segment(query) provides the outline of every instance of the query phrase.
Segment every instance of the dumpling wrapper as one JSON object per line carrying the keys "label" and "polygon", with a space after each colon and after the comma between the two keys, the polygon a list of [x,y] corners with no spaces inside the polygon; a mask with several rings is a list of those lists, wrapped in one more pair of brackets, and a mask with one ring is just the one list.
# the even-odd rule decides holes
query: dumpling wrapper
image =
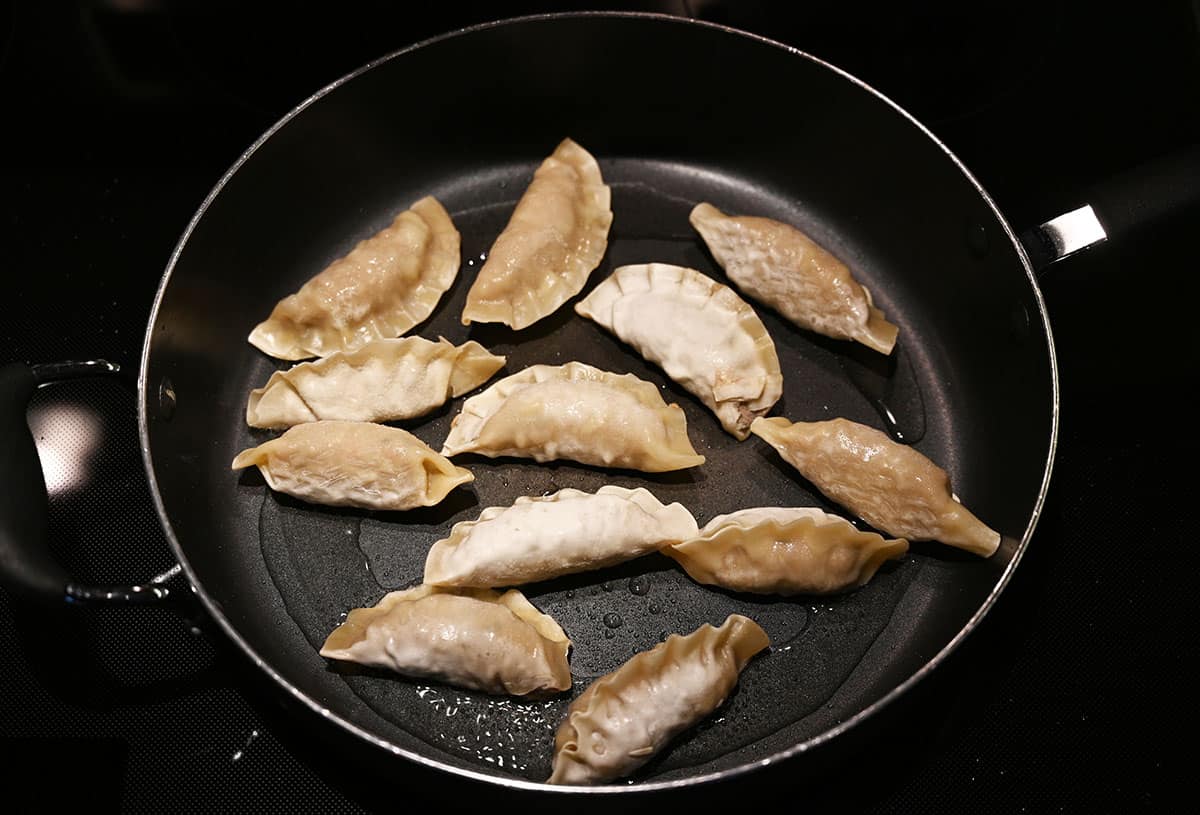
{"label": "dumpling wrapper", "polygon": [[413,435],[401,429],[365,422],[319,421],[294,426],[279,437],[242,452],[233,461],[232,470],[257,465],[270,488],[312,503],[382,510],[404,510],[437,504],[456,486],[473,481],[475,477],[467,469],[456,466]]}
{"label": "dumpling wrapper", "polygon": [[869,291],[855,280],[847,266],[801,231],[785,223],[762,217],[727,215],[708,203],[700,203],[692,211],[689,219],[727,275],[742,291],[773,308],[799,327],[838,339],[855,340],[883,354],[891,354],[897,338],[899,328],[887,321],[882,311],[874,306]]}
{"label": "dumpling wrapper", "polygon": [[934,540],[987,557],[999,547],[1000,535],[982,522],[953,496],[947,473],[915,449],[892,441],[884,432],[844,419],[792,423],[783,418],[757,419],[750,430],[776,448],[779,454],[824,494],[885,533],[911,541]]}
{"label": "dumpling wrapper", "polygon": [[447,400],[479,387],[505,364],[505,357],[494,355],[472,340],[458,347],[441,337],[437,343],[420,337],[374,340],[353,351],[335,352],[327,357],[273,373],[265,386],[251,391],[247,407],[247,423],[254,428],[280,428],[320,420],[381,422],[419,417],[443,405]]}
{"label": "dumpling wrapper", "polygon": [[539,462],[566,458],[589,465],[657,472],[677,470],[700,465],[706,460],[694,450],[688,438],[685,414],[676,404],[667,405],[655,386],[630,374],[618,375],[576,361],[560,366],[534,365],[495,383],[481,393],[466,400],[441,450],[446,457],[471,452],[491,457],[508,456],[532,458]]}
{"label": "dumpling wrapper", "polygon": [[620,267],[574,307],[577,313],[600,324],[656,364],[715,413],[725,430],[740,440],[746,439],[751,421],[769,411],[782,395],[782,377],[775,345],[755,312],[731,289],[693,269],[658,263]]}
{"label": "dumpling wrapper", "polygon": [[593,494],[568,488],[544,497],[519,497],[511,507],[487,507],[476,520],[454,524],[449,537],[436,542],[428,553],[424,574],[425,584],[484,587],[520,585],[612,565],[655,551],[671,543],[685,540],[698,534],[697,522],[688,510],[676,502],[664,507],[646,488],[628,489],[608,484]]}
{"label": "dumpling wrapper", "polygon": [[517,204],[509,222],[494,243],[469,292],[462,316],[462,324],[498,322],[520,330],[551,314],[580,291],[606,252],[608,231],[612,221],[610,189],[603,182],[597,161],[573,140],[565,139],[535,172],[533,180]]}
{"label": "dumpling wrapper", "polygon": [[423,585],[385,595],[375,607],[351,610],[345,622],[329,635],[320,651],[321,656],[394,671],[410,677],[434,679],[448,684],[498,695],[546,695],[573,687],[567,657],[571,642],[555,620],[534,607],[520,591],[510,590],[502,595],[494,591],[473,589],[444,589]]}
{"label": "dumpling wrapper", "polygon": [[626,776],[647,762],[672,739],[717,709],[736,685],[741,671],[753,656],[770,645],[766,632],[753,620],[734,613],[717,629],[706,623],[688,636],[673,635],[651,650],[637,654],[613,672],[596,680],[571,704],[556,736],[551,784],[589,785]]}
{"label": "dumpling wrapper", "polygon": [[348,255],[337,260],[276,305],[268,319],[256,326],[249,336],[249,342],[271,356],[289,361],[328,355],[336,351],[357,349],[373,339],[398,337],[427,318],[456,277],[460,262],[460,235],[444,208],[434,197],[425,197],[397,216],[389,227],[358,244]]}
{"label": "dumpling wrapper", "polygon": [[696,537],[662,549],[663,554],[675,559],[695,581],[735,591],[768,594],[832,594],[865,585],[886,560],[900,557],[909,549],[906,540],[887,540],[877,533],[861,531],[848,521],[817,508],[762,507],[746,509],[712,519]]}

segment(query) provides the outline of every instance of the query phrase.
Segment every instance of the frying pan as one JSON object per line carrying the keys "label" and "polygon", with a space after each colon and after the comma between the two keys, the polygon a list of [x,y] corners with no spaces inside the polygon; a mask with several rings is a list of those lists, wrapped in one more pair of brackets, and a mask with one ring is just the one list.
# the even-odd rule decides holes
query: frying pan
{"label": "frying pan", "polygon": [[[774,647],[747,668],[737,689],[713,717],[677,740],[628,783],[594,789],[597,793],[678,788],[780,762],[851,731],[908,691],[970,633],[1007,583],[1034,531],[1050,475],[1058,426],[1058,384],[1050,327],[1027,251],[973,176],[933,135],[891,101],[834,67],[780,44],[718,26],[653,15],[587,14],[534,17],[472,28],[396,52],[323,89],[269,130],[221,179],[189,225],[168,264],[146,333],[139,380],[139,427],[150,486],[168,538],[192,590],[227,634],[275,683],[337,727],[397,756],[504,787],[546,789],[553,733],[571,697],[639,650],[737,611],[755,618],[770,633]],[[731,213],[765,215],[799,225],[848,263],[901,334],[891,358],[798,330],[754,303],[778,347],[786,389],[773,414],[806,421],[841,416],[888,429],[944,467],[965,504],[1005,537],[989,560],[922,543],[863,588],[841,597],[777,599],[743,596],[700,587],[660,556],[523,589],[572,636],[575,689],[560,700],[507,700],[326,664],[316,648],[347,611],[419,579],[428,545],[483,509],[564,487],[647,486],[663,501],[682,501],[702,524],[717,514],[759,505],[831,506],[760,441],[734,442],[695,399],[568,306],[523,332],[458,323],[466,290],[538,163],[566,135],[594,153],[613,192],[614,221],[607,255],[584,292],[619,265],[653,260],[689,266],[724,279],[686,219],[693,204],[704,199]],[[685,410],[693,443],[710,461],[698,470],[659,476],[512,460],[462,459],[478,479],[436,507],[402,514],[316,508],[271,492],[256,474],[229,471],[234,454],[269,437],[244,425],[245,396],[280,366],[245,343],[245,336],[279,299],[427,193],[444,203],[464,238],[460,279],[416,334],[477,341],[508,358],[507,371],[577,360],[658,383]],[[111,371],[100,363],[0,368],[5,493],[0,508],[0,561],[9,590],[37,599],[153,601],[170,594],[166,581],[128,588],[75,586],[44,552],[46,498],[23,413],[28,394],[41,382]],[[1094,217],[1083,211],[1040,232],[1036,248],[1057,257],[1102,234]],[[403,425],[437,449],[462,400],[429,418]]]}

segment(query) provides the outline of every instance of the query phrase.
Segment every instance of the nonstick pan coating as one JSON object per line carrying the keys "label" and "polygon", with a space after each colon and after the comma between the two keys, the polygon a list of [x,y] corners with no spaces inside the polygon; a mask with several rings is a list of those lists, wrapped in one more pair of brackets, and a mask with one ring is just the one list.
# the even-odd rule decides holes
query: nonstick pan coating
{"label": "nonstick pan coating", "polygon": [[[738,612],[758,620],[772,637],[772,650],[749,665],[736,691],[709,721],[680,738],[634,778],[634,787],[681,783],[744,767],[832,737],[908,687],[972,627],[1004,584],[1035,524],[1053,456],[1057,399],[1052,347],[1041,299],[1011,231],[964,169],[928,133],[890,103],[829,66],[772,43],[717,27],[645,15],[571,15],[484,26],[398,53],[317,95],[260,141],[219,184],[181,241],[159,294],[142,362],[143,440],[164,523],[191,582],[227,633],[284,688],[367,740],[424,762],[521,787],[548,777],[554,732],[568,702],[592,680],[665,637]],[[882,397],[915,447],[946,468],[962,501],[1006,537],[999,552],[987,561],[935,544],[918,544],[859,591],[833,598],[770,599],[699,587],[662,556],[524,588],[533,602],[560,622],[573,640],[574,691],[552,702],[510,700],[328,664],[316,649],[349,608],[374,604],[385,591],[419,582],[427,547],[484,508],[566,487],[645,486],[665,502],[680,501],[703,522],[749,505],[820,506],[841,514],[755,437],[736,443],[700,403],[614,338],[566,307],[523,332],[458,322],[467,289],[538,163],[567,135],[595,154],[613,191],[614,221],[607,255],[584,292],[622,264],[655,261],[686,265],[725,280],[686,219],[692,205],[707,199],[728,212],[767,215],[799,225],[848,262],[901,334],[893,359],[796,329],[765,307],[753,304],[777,344],[786,388],[773,414],[799,420],[845,417],[883,428],[875,399]],[[653,381],[686,412],[692,442],[709,461],[697,470],[655,476],[555,463],[461,457],[477,480],[436,507],[409,513],[377,513],[316,507],[270,492],[256,472],[230,472],[233,455],[271,436],[244,424],[245,396],[283,366],[245,343],[246,334],[281,298],[427,193],[443,202],[464,238],[460,278],[429,320],[412,333],[478,342],[509,358],[502,376],[533,364],[578,361]],[[438,450],[462,398],[429,418],[401,424]]]}

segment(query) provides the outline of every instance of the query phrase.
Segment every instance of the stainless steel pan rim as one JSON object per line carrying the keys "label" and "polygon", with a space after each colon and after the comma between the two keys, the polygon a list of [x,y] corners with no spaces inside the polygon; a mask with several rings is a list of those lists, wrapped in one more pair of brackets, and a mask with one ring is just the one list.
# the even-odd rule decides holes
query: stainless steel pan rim
{"label": "stainless steel pan rim", "polygon": [[[668,790],[736,777],[799,755],[837,738],[887,707],[941,664],[991,610],[1023,556],[1039,520],[1049,485],[1058,440],[1060,387],[1052,333],[1045,303],[1026,251],[989,194],[954,153],[914,116],[871,86],[839,68],[812,55],[768,38],[714,23],[653,13],[633,12],[574,12],[525,16],[467,27],[419,42],[386,55],[330,83],[297,105],[247,148],[213,187],[183,232],[167,264],[152,307],[143,343],[138,382],[138,420],[141,452],[155,506],[170,545],[195,594],[228,637],[268,676],[311,710],[370,744],[428,767],[512,789],[564,793],[588,793],[601,795]],[[921,668],[874,703],[825,732],[761,760],[717,772],[668,781],[588,787],[567,787],[497,776],[444,763],[413,751],[403,749],[338,716],[290,683],[243,638],[199,582],[179,542],[165,508],[153,466],[149,438],[148,406],[153,398],[147,376],[154,327],[174,269],[192,233],[210,206],[237,171],[264,143],[302,111],[338,87],[384,63],[437,42],[497,27],[562,18],[633,18],[704,27],[780,49],[819,66],[866,91],[904,117],[943,152],[987,204],[1020,259],[1037,305],[1048,348],[1052,401],[1051,432],[1046,463],[1035,505],[1020,541],[1005,538],[1001,547],[1016,547],[1009,562],[985,601],[954,637]]]}

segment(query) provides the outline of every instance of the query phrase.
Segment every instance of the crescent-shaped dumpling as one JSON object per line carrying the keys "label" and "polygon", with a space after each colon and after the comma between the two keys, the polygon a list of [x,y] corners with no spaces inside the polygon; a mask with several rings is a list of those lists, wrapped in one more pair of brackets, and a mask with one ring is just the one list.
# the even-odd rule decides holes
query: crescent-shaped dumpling
{"label": "crescent-shaped dumpling", "polygon": [[273,373],[265,386],[251,391],[247,407],[247,423],[254,428],[280,428],[320,420],[382,422],[419,417],[482,384],[504,365],[506,357],[494,355],[473,340],[457,346],[442,338],[435,342],[416,336],[391,339],[376,339],[353,351],[336,352],[325,358]]}
{"label": "crescent-shaped dumpling", "polygon": [[535,172],[533,180],[518,203],[508,223],[494,243],[469,292],[462,316],[462,324],[498,322],[520,330],[551,314],[582,289],[590,273],[598,266],[606,251],[608,231],[612,221],[610,189],[603,182],[597,161],[573,140],[565,139]]}
{"label": "crescent-shaped dumpling", "polygon": [[953,495],[947,473],[915,449],[895,442],[879,430],[841,418],[827,421],[790,423],[786,418],[756,419],[750,431],[769,443],[815,487],[881,531],[911,541],[934,540],[987,557],[997,550],[1001,536],[968,511]]}
{"label": "crescent-shaped dumpling", "polygon": [[457,686],[500,695],[541,695],[569,689],[572,683],[567,657],[571,643],[555,619],[537,610],[518,590],[499,594],[490,590],[437,588],[423,585],[408,590],[389,593],[374,607],[351,610],[345,622],[329,635],[320,651],[321,656],[389,670],[411,677],[436,679]]}
{"label": "crescent-shaped dumpling", "polygon": [[631,374],[618,375],[576,361],[560,366],[535,365],[495,383],[481,393],[468,399],[453,421],[441,453],[448,456],[475,452],[489,457],[508,456],[532,458],[539,462],[566,458],[589,465],[656,472],[681,469],[701,465],[705,459],[694,450],[688,438],[685,414],[676,404],[667,405],[654,385]]}
{"label": "crescent-shaped dumpling", "polygon": [[568,488],[543,497],[519,497],[511,507],[492,507],[484,510],[477,520],[455,523],[448,538],[437,541],[428,552],[423,579],[426,584],[481,587],[513,586],[608,566],[656,551],[664,546],[696,536],[698,529],[694,517],[678,502],[665,506],[644,488],[628,489],[608,484],[593,494]]}
{"label": "crescent-shaped dumpling", "polygon": [[392,224],[377,234],[359,243],[349,254],[333,263],[275,306],[268,319],[256,326],[249,336],[249,342],[271,356],[288,360],[298,360],[357,348],[374,339],[399,337],[427,318],[456,277],[460,262],[460,235],[444,208],[432,197],[425,197],[397,216]]}
{"label": "crescent-shaped dumpling", "polygon": [[886,560],[900,557],[908,548],[906,540],[887,540],[877,533],[861,531],[848,521],[817,508],[762,507],[746,509],[714,518],[694,537],[661,550],[678,562],[695,581],[735,591],[772,594],[832,594],[864,585]]}
{"label": "crescent-shaped dumpling", "polygon": [[644,764],[678,734],[697,723],[721,705],[737,683],[740,673],[752,657],[770,644],[766,632],[750,618],[731,614],[719,629],[706,624],[688,636],[672,635],[653,649],[637,654],[613,672],[595,681],[571,704],[556,734],[551,784],[588,785],[624,777]]}
{"label": "crescent-shaped dumpling", "polygon": [[692,269],[658,263],[620,267],[574,307],[579,314],[597,322],[658,366],[712,410],[726,430],[740,440],[746,438],[751,421],[769,411],[782,395],[782,376],[774,343],[756,313],[731,289]]}
{"label": "crescent-shaped dumpling", "polygon": [[799,327],[838,339],[855,340],[881,353],[891,354],[899,329],[887,321],[882,311],[873,305],[870,292],[855,280],[847,266],[801,231],[787,224],[763,217],[728,216],[709,203],[700,203],[692,211],[689,219],[727,275],[742,291],[773,308]]}
{"label": "crescent-shaped dumpling", "polygon": [[319,421],[294,426],[279,437],[240,453],[231,464],[234,470],[257,465],[270,488],[313,503],[383,510],[404,510],[438,504],[455,486],[473,481],[474,477],[467,469],[456,466],[411,434],[401,429],[365,422]]}

